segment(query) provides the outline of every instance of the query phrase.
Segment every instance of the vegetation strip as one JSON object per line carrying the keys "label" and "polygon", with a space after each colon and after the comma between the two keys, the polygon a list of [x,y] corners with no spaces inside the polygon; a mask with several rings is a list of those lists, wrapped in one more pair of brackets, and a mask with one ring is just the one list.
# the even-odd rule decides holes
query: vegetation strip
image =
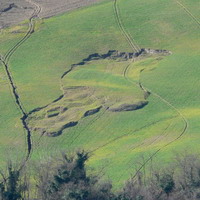
{"label": "vegetation strip", "polygon": [[34,31],[34,24],[33,20],[37,17],[41,10],[40,6],[35,3],[31,2],[33,1],[26,1],[34,5],[37,8],[35,8],[33,13],[29,19],[29,28],[25,36],[18,42],[6,53],[4,57],[2,55],[0,59],[3,65],[11,87],[12,89],[12,93],[14,97],[17,107],[18,107],[22,114],[21,121],[24,129],[25,129],[27,136],[27,155],[25,159],[25,161],[21,167],[22,168],[27,160],[29,159],[32,149],[31,132],[26,122],[26,117],[27,119],[28,115],[20,99],[20,96],[17,91],[17,87],[13,80],[11,73],[9,69],[9,64],[8,64],[11,57],[15,52],[31,35]]}

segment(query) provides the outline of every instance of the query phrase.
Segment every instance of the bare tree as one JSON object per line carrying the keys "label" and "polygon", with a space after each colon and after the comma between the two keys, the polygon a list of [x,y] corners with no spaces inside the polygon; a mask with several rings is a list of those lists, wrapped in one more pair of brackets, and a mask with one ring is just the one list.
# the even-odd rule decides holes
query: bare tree
{"label": "bare tree", "polygon": [[14,166],[12,162],[10,160],[7,164],[7,169],[4,171],[0,171],[1,178],[0,187],[0,199],[3,200],[11,200],[28,199],[29,195],[28,194],[29,182],[29,178],[25,175],[24,174],[25,170],[24,166],[23,168],[19,167],[21,165]]}

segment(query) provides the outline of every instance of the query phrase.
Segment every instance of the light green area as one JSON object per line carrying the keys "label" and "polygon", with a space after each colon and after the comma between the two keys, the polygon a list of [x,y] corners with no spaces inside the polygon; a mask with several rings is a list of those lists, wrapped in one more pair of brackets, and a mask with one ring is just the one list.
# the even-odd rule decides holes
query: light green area
{"label": "light green area", "polygon": [[[125,78],[122,73],[126,66],[124,62],[122,65],[112,63],[108,64],[115,66],[106,71],[106,61],[88,66],[80,66],[72,73],[65,76],[64,83],[65,87],[73,85],[83,85],[99,87],[101,94],[107,95],[118,94],[120,98],[124,95],[121,90],[126,90],[137,99],[141,92],[136,85],[140,78],[143,85],[172,104],[173,108],[153,94],[148,98],[149,104],[141,110],[126,112],[109,112],[103,109],[98,113],[87,117],[80,120],[78,125],[64,130],[62,135],[58,137],[41,137],[35,132],[33,136],[33,153],[31,158],[35,160],[39,158],[56,154],[61,151],[72,150],[82,148],[92,152],[91,157],[88,163],[88,168],[98,170],[104,169],[106,176],[114,181],[115,186],[122,184],[129,176],[143,156],[146,160],[152,153],[173,141],[181,134],[184,126],[180,113],[187,119],[189,126],[186,132],[181,138],[165,148],[157,154],[156,158],[161,165],[171,159],[172,152],[186,149],[193,152],[198,151],[200,139],[199,130],[200,106],[199,102],[200,96],[199,90],[200,86],[200,46],[200,27],[190,15],[173,0],[148,0],[118,0],[118,6],[120,10],[120,15],[126,31],[131,35],[140,47],[156,49],[166,49],[171,51],[172,55],[159,59],[155,57],[139,60],[131,64]],[[49,104],[62,94],[60,78],[63,73],[68,70],[71,64],[79,62],[90,54],[95,53],[105,53],[112,48],[122,51],[132,51],[118,28],[114,14],[113,1],[106,1],[99,4],[45,20],[40,25],[35,33],[18,50],[13,56],[10,62],[10,67],[22,101],[28,111]],[[13,140],[15,133],[22,136],[20,141],[24,144],[22,129],[14,128],[16,119],[20,128],[19,117],[7,86],[1,85],[1,92],[1,119],[0,130],[2,137],[1,141],[6,141],[1,146],[3,152],[5,146],[14,144],[8,140]],[[11,34],[8,38],[1,36],[0,50],[4,53],[21,35]],[[199,18],[199,1],[195,0],[180,0],[198,20]],[[9,137],[5,136],[5,131],[9,132]],[[140,69],[144,69],[141,75]],[[9,145],[3,145],[8,141]],[[24,147],[20,145],[19,149]]]}

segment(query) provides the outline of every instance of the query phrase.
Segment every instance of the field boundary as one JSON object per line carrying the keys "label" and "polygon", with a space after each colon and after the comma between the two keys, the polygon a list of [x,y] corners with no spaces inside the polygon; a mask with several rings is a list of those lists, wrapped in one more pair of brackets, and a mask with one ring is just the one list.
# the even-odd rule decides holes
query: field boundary
{"label": "field boundary", "polygon": [[33,2],[30,0],[26,0],[27,2],[31,4],[35,7],[33,12],[29,19],[29,27],[27,32],[23,38],[19,41],[12,47],[6,52],[4,56],[1,55],[0,60],[2,63],[8,79],[10,84],[11,92],[15,101],[16,104],[22,115],[22,116],[20,119],[22,123],[24,129],[26,133],[27,147],[27,154],[25,159],[23,163],[20,167],[20,171],[26,163],[28,161],[32,151],[32,145],[31,132],[26,121],[26,119],[28,116],[28,115],[25,108],[24,107],[19,95],[17,91],[17,87],[13,79],[12,74],[9,68],[9,61],[11,57],[24,42],[31,36],[34,31],[35,26],[34,19],[38,17],[38,16],[41,11],[41,7],[37,4]]}

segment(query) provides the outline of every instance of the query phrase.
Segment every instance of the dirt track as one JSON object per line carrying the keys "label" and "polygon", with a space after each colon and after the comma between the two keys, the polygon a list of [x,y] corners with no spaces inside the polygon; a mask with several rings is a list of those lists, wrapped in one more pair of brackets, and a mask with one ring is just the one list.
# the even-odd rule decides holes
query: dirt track
{"label": "dirt track", "polygon": [[[145,167],[147,163],[151,161],[159,152],[181,138],[186,132],[188,128],[189,124],[186,118],[185,117],[178,108],[177,108],[173,105],[167,100],[158,94],[152,91],[148,88],[144,86],[140,81],[139,83],[139,87],[143,90],[147,92],[158,99],[162,102],[166,104],[166,105],[177,113],[177,116],[179,116],[183,123],[183,127],[178,137],[172,140],[163,146],[158,149],[147,159],[143,163],[132,177],[133,179],[137,177],[138,173]],[[141,49],[135,40],[129,36],[128,31],[127,33],[122,22],[120,15],[119,9],[117,3],[118,0],[114,0],[114,9],[115,15],[119,28],[126,39],[131,48],[137,52],[138,51],[137,48]],[[183,7],[186,12],[199,24],[199,22],[187,8],[177,0],[176,2],[182,7]],[[130,65],[131,67],[130,63],[125,69],[124,73],[124,77],[128,80],[129,80],[127,74],[128,70],[127,70]],[[134,60],[134,58],[132,61],[133,64]],[[141,73],[143,70],[139,72]],[[134,81],[133,84],[135,84]]]}
{"label": "dirt track", "polygon": [[[30,16],[33,11],[33,5],[29,3],[25,0],[0,0],[0,29],[10,26],[14,24],[17,24],[26,19]],[[85,6],[101,1],[102,0],[50,0],[35,0],[33,1],[40,5],[42,9],[40,15],[41,18],[51,17],[52,16],[72,10]]]}

